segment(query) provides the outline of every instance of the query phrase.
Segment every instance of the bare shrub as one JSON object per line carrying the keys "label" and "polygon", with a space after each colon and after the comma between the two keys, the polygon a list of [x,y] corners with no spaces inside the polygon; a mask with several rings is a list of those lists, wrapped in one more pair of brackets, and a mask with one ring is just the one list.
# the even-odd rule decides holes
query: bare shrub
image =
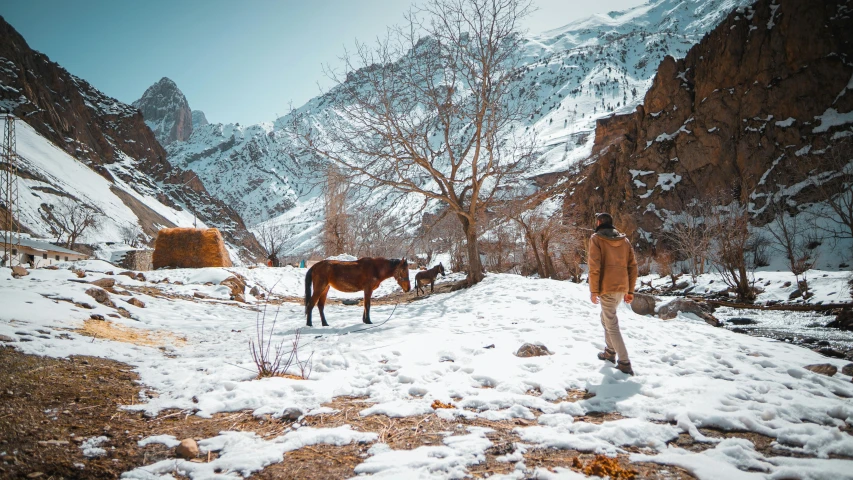
{"label": "bare shrub", "polygon": [[755,267],[754,254],[756,247],[756,240],[750,231],[749,224],[750,216],[745,206],[736,200],[727,206],[716,208],[709,218],[709,226],[714,233],[714,243],[711,253],[712,262],[726,284],[736,292],[739,301],[751,301],[755,299],[755,293],[753,288]]}
{"label": "bare shrub", "polygon": [[281,225],[272,223],[264,223],[259,226],[256,232],[256,236],[261,245],[267,251],[269,261],[273,267],[281,267],[281,262],[280,256],[286,239],[286,234],[285,230]]}
{"label": "bare shrub", "polygon": [[140,226],[134,222],[121,226],[119,230],[122,242],[127,245],[136,248],[145,242],[145,236]]}
{"label": "bare shrub", "polygon": [[[283,338],[277,345],[273,343],[274,334],[281,305],[277,307],[271,323],[267,329],[267,305],[266,301],[263,308],[256,316],[255,339],[249,341],[249,348],[258,373],[259,378],[274,376],[295,375],[305,379],[309,378],[312,368],[313,350],[306,360],[299,359],[299,352],[301,336],[298,328],[291,338],[289,351]],[[300,372],[297,374],[288,371]]]}
{"label": "bare shrub", "polygon": [[657,274],[662,278],[669,277],[672,287],[675,288],[678,275],[676,275],[676,265],[677,261],[675,255],[665,245],[660,245],[656,247],[656,254],[654,258],[655,269]]}
{"label": "bare shrub", "polygon": [[705,273],[705,267],[710,254],[714,237],[714,230],[708,223],[708,218],[712,216],[714,204],[706,199],[695,199],[685,205],[683,213],[676,221],[669,225],[664,233],[664,238],[667,244],[671,246],[672,252],[686,261],[685,268],[695,281],[697,276]]}
{"label": "bare shrub", "polygon": [[820,245],[821,239],[813,225],[808,222],[803,214],[798,215],[795,209],[792,215],[786,202],[781,199],[777,199],[770,204],[774,214],[774,221],[768,224],[765,228],[772,238],[774,249],[785,257],[788,266],[795,277],[797,284],[802,286],[804,296],[808,297],[808,282],[806,276],[806,272],[813,267],[817,259],[817,252],[816,247]]}

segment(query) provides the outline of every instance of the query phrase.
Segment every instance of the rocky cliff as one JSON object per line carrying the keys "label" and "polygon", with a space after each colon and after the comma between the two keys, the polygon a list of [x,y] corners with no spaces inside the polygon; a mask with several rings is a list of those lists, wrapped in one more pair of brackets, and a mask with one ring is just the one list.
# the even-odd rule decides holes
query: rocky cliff
{"label": "rocky cliff", "polygon": [[194,124],[194,117],[187,100],[181,91],[171,79],[164,77],[144,91],[141,98],[132,103],[142,114],[146,124],[150,127],[160,144],[166,146],[176,141],[186,141],[192,133]]}
{"label": "rocky cliff", "polygon": [[839,140],[853,134],[853,34],[853,3],[845,0],[760,0],[752,6],[737,9],[680,60],[665,57],[642,104],[632,113],[598,120],[591,158],[577,167],[565,204],[585,216],[601,210],[619,213],[624,227],[649,241],[692,200],[708,201],[720,191],[730,192],[748,204],[757,224],[765,223],[768,197],[782,195],[792,204],[809,198],[806,177],[827,169],[825,157]]}
{"label": "rocky cliff", "polygon": [[[138,110],[103,94],[85,81],[73,75],[44,55],[30,48],[22,36],[0,16],[0,109],[10,111],[30,126],[39,135],[113,184],[114,193],[134,212],[136,218],[120,220],[124,223],[137,223],[150,237],[161,226],[169,226],[158,212],[159,204],[177,212],[189,207],[207,225],[220,228],[229,243],[245,249],[246,258],[261,255],[262,249],[252,234],[247,231],[240,216],[223,202],[210,196],[201,182],[193,175],[171,165],[166,159],[167,155]],[[60,178],[53,182],[42,172],[33,171],[27,173],[48,182],[44,188],[56,190],[42,192],[44,204],[49,205],[54,197],[70,196],[79,201],[86,201],[58,187],[69,178]],[[45,220],[36,216],[20,223],[37,232],[45,229],[33,224]],[[138,198],[151,198],[153,203],[140,202]],[[191,118],[187,110],[187,124],[191,126]]]}

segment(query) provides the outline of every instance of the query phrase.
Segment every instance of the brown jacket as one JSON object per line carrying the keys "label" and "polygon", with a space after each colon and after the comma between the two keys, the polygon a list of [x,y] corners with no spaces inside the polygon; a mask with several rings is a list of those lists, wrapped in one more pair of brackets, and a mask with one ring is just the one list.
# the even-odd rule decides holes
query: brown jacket
{"label": "brown jacket", "polygon": [[632,246],[625,235],[612,228],[600,228],[590,238],[588,251],[589,281],[591,293],[599,295],[607,293],[629,293],[633,294],[638,274],[638,267]]}

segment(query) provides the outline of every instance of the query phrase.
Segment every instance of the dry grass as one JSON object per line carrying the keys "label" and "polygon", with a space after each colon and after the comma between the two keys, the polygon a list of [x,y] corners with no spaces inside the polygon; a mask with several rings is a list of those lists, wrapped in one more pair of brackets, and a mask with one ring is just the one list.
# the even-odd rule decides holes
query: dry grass
{"label": "dry grass", "polygon": [[178,337],[171,333],[163,331],[146,330],[138,329],[113,323],[113,322],[101,320],[87,319],[84,323],[83,327],[76,331],[83,335],[101,339],[111,340],[143,346],[153,346],[157,347],[171,344],[179,346],[186,344],[186,338],[182,337]]}

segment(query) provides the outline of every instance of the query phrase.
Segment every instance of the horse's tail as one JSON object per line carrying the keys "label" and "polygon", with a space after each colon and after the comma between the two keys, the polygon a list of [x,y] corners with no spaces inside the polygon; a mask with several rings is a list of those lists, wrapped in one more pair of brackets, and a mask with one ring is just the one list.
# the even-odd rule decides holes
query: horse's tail
{"label": "horse's tail", "polygon": [[305,301],[306,315],[310,315],[312,308],[311,304],[312,288],[312,273],[313,267],[308,269],[305,279]]}

